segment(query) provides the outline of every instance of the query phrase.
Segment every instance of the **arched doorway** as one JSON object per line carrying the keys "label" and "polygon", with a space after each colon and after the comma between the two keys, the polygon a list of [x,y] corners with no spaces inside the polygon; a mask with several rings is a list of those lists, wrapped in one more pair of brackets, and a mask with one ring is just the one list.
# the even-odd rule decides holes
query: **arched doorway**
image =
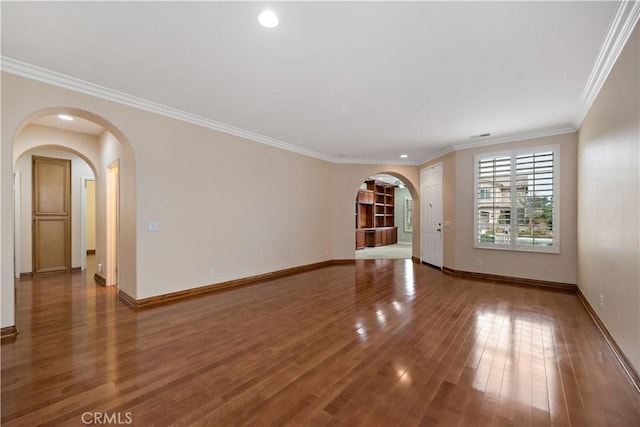
{"label": "arched doorway", "polygon": [[392,173],[378,173],[366,178],[358,190],[355,203],[355,237],[355,259],[412,259],[413,223],[413,203],[414,197],[402,178]]}
{"label": "arched doorway", "polygon": [[[135,295],[136,260],[135,207],[136,194],[135,162],[131,146],[121,132],[109,122],[94,114],[81,110],[69,108],[49,108],[33,113],[24,119],[14,134],[13,143],[13,157],[14,171],[16,163],[20,157],[35,150],[63,150],[72,156],[83,160],[89,165],[93,173],[83,175],[83,181],[95,180],[95,193],[96,213],[95,222],[96,234],[95,238],[96,280],[106,285],[115,285],[129,293]],[[76,255],[72,268],[82,268],[86,266],[86,260],[80,263]],[[119,166],[115,181],[109,170],[114,165]],[[76,239],[74,251],[82,254],[79,248],[82,237]],[[110,200],[110,194],[116,194],[116,210]],[[73,188],[78,196],[81,192],[80,183]],[[20,260],[20,270],[26,271],[25,263]],[[17,222],[24,219],[24,212],[19,220],[16,215]],[[110,215],[116,220],[110,222]],[[117,258],[113,259],[113,253],[117,254]]]}
{"label": "arched doorway", "polygon": [[[87,208],[85,187],[88,182],[96,182],[95,165],[68,148],[56,145],[47,145],[31,148],[19,155],[14,164],[14,224],[15,278],[44,271],[56,271],[50,264],[57,259],[65,258],[65,265],[57,271],[85,270],[87,254]],[[47,174],[39,173],[41,163],[67,164],[69,169],[68,186],[69,198],[63,203],[69,207],[65,216],[36,214],[40,211],[34,195],[41,193],[37,189],[50,184],[46,183],[52,179]],[[61,231],[65,234],[63,239],[55,239],[56,235],[40,230],[42,224],[52,223],[55,231],[55,224],[66,224]],[[48,135],[47,128],[26,127],[28,137],[44,138]],[[56,203],[55,198],[59,198],[60,194],[46,194],[47,204]],[[89,211],[89,222],[95,222],[95,209]],[[17,138],[25,138],[24,133]],[[39,253],[44,250],[51,253]],[[47,245],[42,245],[43,240]]]}

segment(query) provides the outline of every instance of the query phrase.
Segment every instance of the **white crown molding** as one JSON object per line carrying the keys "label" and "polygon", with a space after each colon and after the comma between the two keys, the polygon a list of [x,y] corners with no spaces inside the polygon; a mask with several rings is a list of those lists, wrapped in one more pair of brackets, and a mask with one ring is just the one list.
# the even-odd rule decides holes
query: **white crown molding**
{"label": "white crown molding", "polygon": [[3,56],[0,69],[13,74],[85,94],[150,112],[225,133],[318,159],[333,162],[334,158],[325,154],[287,143],[283,141],[200,116],[111,89],[69,76]]}
{"label": "white crown molding", "polygon": [[471,142],[462,142],[453,144],[453,148],[457,151],[467,149],[514,142],[531,139],[547,137],[569,133],[575,132],[576,128],[569,124],[566,124],[532,131],[493,137],[482,138],[481,140],[475,140]]}
{"label": "white crown molding", "polygon": [[409,160],[384,160],[360,158],[348,158],[333,156],[286,142],[204,117],[121,92],[102,86],[16,60],[5,56],[0,56],[0,70],[31,79],[135,108],[239,137],[314,158],[338,164],[406,165],[410,166],[421,165],[455,151],[460,150],[574,132],[579,128],[605,82],[624,46],[640,18],[640,0],[621,0],[611,22],[601,48],[586,83],[571,124],[524,133],[484,138],[477,140],[454,143],[417,161]]}
{"label": "white crown molding", "polygon": [[437,159],[455,151],[455,148],[452,146],[448,146],[443,149],[431,154],[430,154],[422,159],[422,161],[417,164],[423,166],[427,163]]}
{"label": "white crown molding", "polygon": [[423,165],[431,161],[435,160],[455,151],[501,144],[552,136],[575,132],[576,128],[571,125],[567,124],[558,126],[526,132],[484,138],[467,142],[461,142],[455,143],[437,152],[433,153],[426,157],[418,164]]}
{"label": "white crown molding", "polygon": [[402,160],[403,161],[373,159],[361,158],[356,158],[334,157],[331,161],[336,164],[367,164],[374,165],[397,166],[416,166],[422,163],[414,161]]}
{"label": "white crown molding", "polygon": [[579,110],[574,119],[575,128],[579,128],[605,82],[625,44],[639,19],[640,15],[640,1],[628,0],[621,1],[612,21],[598,56],[595,62],[580,99]]}

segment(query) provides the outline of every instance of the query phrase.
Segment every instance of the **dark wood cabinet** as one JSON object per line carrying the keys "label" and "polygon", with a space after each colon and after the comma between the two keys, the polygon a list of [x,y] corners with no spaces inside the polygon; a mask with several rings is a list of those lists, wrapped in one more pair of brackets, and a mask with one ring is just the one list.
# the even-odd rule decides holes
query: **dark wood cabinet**
{"label": "dark wood cabinet", "polygon": [[375,247],[385,245],[393,244],[397,243],[397,227],[376,227],[378,228],[358,229],[356,231],[356,249],[362,249],[365,247]]}
{"label": "dark wood cabinet", "polygon": [[365,235],[366,235],[365,229],[356,229],[356,249],[363,249],[366,245]]}
{"label": "dark wood cabinet", "polygon": [[366,190],[362,189],[358,191],[358,197],[357,202],[361,204],[368,204],[370,205],[374,203],[374,192],[370,190]]}
{"label": "dark wood cabinet", "polygon": [[365,182],[367,188],[359,190],[355,203],[356,249],[361,249],[365,247],[372,247],[397,243],[397,229],[394,225],[395,186],[381,181],[369,180]]}
{"label": "dark wood cabinet", "polygon": [[373,217],[374,207],[373,201],[374,199],[374,195],[372,191],[364,190],[359,190],[356,202],[356,229],[365,228],[369,228],[374,227]]}

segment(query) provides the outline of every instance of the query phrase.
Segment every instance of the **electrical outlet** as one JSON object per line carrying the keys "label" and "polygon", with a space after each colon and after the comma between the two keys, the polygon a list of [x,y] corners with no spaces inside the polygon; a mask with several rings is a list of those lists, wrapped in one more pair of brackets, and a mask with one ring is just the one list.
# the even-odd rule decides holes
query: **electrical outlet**
{"label": "electrical outlet", "polygon": [[102,273],[103,268],[103,264],[102,263],[98,263],[97,266],[97,271],[98,273]]}
{"label": "electrical outlet", "polygon": [[215,275],[215,268],[210,268],[209,272],[210,276],[210,277],[214,277]]}
{"label": "electrical outlet", "polygon": [[476,261],[476,265],[479,266],[483,265],[482,264],[482,260],[478,258]]}
{"label": "electrical outlet", "polygon": [[604,296],[602,295],[599,296],[599,301],[600,307],[604,307]]}

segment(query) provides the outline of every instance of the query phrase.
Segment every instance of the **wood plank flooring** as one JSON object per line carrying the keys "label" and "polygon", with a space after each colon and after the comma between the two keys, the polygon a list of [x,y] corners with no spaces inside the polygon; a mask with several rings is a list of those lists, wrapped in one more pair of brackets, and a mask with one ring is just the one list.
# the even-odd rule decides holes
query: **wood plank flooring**
{"label": "wood plank flooring", "polygon": [[3,426],[68,425],[98,424],[97,419],[137,426],[246,425],[341,426],[459,425],[468,426],[535,426],[547,425],[640,426],[640,398],[576,296],[571,293],[454,278],[407,260],[358,260],[355,265],[339,265],[137,312],[118,301],[115,289],[100,287],[82,273],[17,282],[19,338],[2,346],[1,422]]}

